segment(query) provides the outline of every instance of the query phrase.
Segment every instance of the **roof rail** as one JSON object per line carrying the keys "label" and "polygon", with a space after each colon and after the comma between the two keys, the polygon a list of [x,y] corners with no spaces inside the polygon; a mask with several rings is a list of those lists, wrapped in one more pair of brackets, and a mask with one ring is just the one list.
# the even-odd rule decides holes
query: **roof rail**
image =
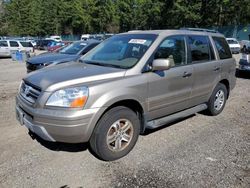
{"label": "roof rail", "polygon": [[143,31],[141,30],[131,30],[129,31],[127,32],[134,32]]}
{"label": "roof rail", "polygon": [[220,33],[218,31],[210,29],[200,28],[180,28],[180,30],[184,30],[195,31],[205,32],[216,33]]}

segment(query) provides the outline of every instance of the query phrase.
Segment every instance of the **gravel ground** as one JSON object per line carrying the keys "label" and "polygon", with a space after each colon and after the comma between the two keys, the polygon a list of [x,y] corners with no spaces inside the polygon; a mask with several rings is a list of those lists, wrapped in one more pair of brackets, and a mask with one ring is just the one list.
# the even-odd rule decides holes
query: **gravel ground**
{"label": "gravel ground", "polygon": [[97,159],[90,153],[85,144],[65,144],[44,142],[40,140],[32,140],[25,128],[19,125],[15,118],[15,97],[20,80],[25,74],[25,64],[13,62],[8,59],[0,59],[0,129],[1,133],[0,140],[0,187],[61,187],[65,188],[94,187],[193,187],[250,187],[250,89],[250,75],[244,75],[237,79],[237,84],[230,97],[222,114],[215,117],[211,117],[199,114],[190,117],[139,137],[138,143],[130,154],[116,162],[104,162]]}

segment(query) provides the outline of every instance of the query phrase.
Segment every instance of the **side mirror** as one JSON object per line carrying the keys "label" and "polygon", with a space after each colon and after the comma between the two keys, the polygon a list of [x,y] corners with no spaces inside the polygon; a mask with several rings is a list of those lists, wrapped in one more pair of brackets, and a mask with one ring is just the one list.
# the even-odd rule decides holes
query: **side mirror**
{"label": "side mirror", "polygon": [[152,64],[152,70],[155,71],[161,71],[170,69],[171,65],[170,59],[155,59]]}

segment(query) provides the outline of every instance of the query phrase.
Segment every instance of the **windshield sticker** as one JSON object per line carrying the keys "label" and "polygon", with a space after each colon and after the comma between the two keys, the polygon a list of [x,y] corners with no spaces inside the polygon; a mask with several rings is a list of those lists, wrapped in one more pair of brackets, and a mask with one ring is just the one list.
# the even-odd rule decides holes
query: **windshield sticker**
{"label": "windshield sticker", "polygon": [[137,44],[144,44],[148,41],[147,40],[139,39],[132,39],[128,42],[130,43]]}
{"label": "windshield sticker", "polygon": [[80,43],[81,46],[83,46],[87,45],[87,43]]}

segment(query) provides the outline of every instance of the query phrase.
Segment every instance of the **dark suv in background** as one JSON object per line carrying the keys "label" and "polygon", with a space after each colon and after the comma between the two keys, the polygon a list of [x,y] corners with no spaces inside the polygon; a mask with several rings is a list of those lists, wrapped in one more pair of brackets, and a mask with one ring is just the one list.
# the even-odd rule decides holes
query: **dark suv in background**
{"label": "dark suv in background", "polygon": [[81,41],[75,42],[67,46],[61,48],[55,52],[49,53],[44,53],[37,56],[31,58],[27,60],[26,65],[27,71],[28,73],[42,68],[50,65],[54,65],[63,63],[71,61],[77,61],[81,56],[85,54],[99,44],[100,44],[100,41],[94,40],[90,40],[86,41]]}

